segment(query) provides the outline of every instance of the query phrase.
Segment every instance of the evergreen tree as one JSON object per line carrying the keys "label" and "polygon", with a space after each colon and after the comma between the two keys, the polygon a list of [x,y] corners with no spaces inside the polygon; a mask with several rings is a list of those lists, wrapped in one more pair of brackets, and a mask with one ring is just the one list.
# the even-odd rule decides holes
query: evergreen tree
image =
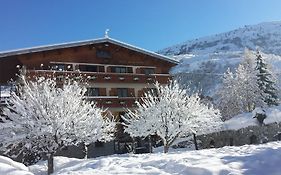
{"label": "evergreen tree", "polygon": [[259,88],[257,81],[257,71],[255,68],[255,54],[252,52],[246,49],[244,55],[244,59],[233,74],[229,69],[224,75],[222,85],[218,93],[218,106],[220,109],[225,120],[229,119],[234,116],[240,113],[245,112],[249,112],[253,111],[257,107],[261,107],[265,105],[263,99],[262,92]]}
{"label": "evergreen tree", "polygon": [[255,68],[255,54],[254,52],[247,49],[245,49],[244,54],[244,58],[236,70],[237,82],[238,92],[239,90],[241,98],[242,104],[243,112],[249,112],[253,111],[256,107],[261,107],[265,106],[264,100],[263,99],[262,92],[259,88],[257,81],[257,76],[258,72]]}
{"label": "evergreen tree", "polygon": [[268,68],[268,66],[265,61],[260,51],[258,50],[257,49],[256,57],[256,61],[257,79],[258,87],[262,92],[261,94],[263,97],[264,102],[269,106],[276,105],[278,105],[278,97],[277,92],[276,81]]}

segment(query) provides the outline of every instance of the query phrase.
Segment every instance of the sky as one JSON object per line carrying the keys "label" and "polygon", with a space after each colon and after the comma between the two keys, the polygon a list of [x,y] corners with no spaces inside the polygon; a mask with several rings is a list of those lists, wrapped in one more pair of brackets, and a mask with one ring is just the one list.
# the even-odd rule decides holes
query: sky
{"label": "sky", "polygon": [[140,47],[153,51],[157,51],[166,47],[173,45],[192,39],[229,31],[247,25],[257,24],[262,22],[281,21],[281,0],[46,0],[0,0],[0,51],[4,51],[29,47],[83,40],[102,38],[106,29],[110,29],[109,37]]}

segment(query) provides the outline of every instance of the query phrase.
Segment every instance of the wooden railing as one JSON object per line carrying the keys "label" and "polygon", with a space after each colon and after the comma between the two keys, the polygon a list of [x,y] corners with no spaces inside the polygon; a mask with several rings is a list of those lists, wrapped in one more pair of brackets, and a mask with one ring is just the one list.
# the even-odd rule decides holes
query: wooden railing
{"label": "wooden railing", "polygon": [[136,107],[135,102],[135,101],[139,99],[140,98],[134,97],[121,97],[109,96],[106,96],[102,97],[86,97],[87,100],[95,101],[96,102],[98,107],[109,108],[129,108]]}
{"label": "wooden railing", "polygon": [[143,83],[147,84],[149,83],[153,83],[157,81],[162,84],[166,84],[171,77],[169,74],[155,74],[147,75],[143,74],[123,73],[115,73],[87,72],[67,71],[62,71],[42,70],[29,70],[28,69],[27,74],[31,76],[51,76],[58,77],[62,79],[68,76],[69,77],[75,79],[81,79],[81,78],[90,82],[105,83]]}

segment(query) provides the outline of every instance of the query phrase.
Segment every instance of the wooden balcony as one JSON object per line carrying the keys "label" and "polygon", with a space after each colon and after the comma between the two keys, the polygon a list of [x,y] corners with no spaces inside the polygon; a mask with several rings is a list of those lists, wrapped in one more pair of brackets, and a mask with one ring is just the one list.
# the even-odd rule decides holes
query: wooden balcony
{"label": "wooden balcony", "polygon": [[68,76],[68,77],[76,79],[81,79],[81,78],[88,81],[89,82],[104,83],[145,83],[143,84],[153,83],[157,81],[162,84],[166,84],[171,77],[169,74],[155,74],[147,75],[143,74],[123,73],[114,73],[94,72],[87,72],[67,71],[62,71],[42,70],[28,70],[27,73],[30,76],[53,76],[58,77],[62,79]]}
{"label": "wooden balcony", "polygon": [[98,107],[109,108],[129,108],[136,107],[135,102],[135,101],[139,99],[140,98],[134,97],[126,97],[108,96],[99,96],[95,97],[86,97],[87,100],[95,101],[96,102]]}

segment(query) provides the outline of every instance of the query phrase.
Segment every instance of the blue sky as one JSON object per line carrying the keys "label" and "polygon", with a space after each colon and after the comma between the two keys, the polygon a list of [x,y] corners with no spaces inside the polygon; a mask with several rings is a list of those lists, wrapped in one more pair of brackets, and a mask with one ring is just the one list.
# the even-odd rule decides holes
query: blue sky
{"label": "blue sky", "polygon": [[277,21],[281,20],[281,0],[98,0],[8,0],[1,0],[0,5],[0,51],[50,44],[81,40],[100,38],[104,36],[105,29],[110,28],[110,37],[150,50],[155,51],[187,40],[227,31],[246,25],[255,24],[268,21]]}

